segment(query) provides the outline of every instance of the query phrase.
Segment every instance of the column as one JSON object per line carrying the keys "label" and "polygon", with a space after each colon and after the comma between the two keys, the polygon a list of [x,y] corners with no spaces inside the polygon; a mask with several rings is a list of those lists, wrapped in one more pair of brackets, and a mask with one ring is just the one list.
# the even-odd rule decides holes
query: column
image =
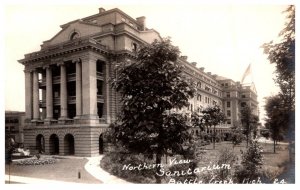
{"label": "column", "polygon": [[25,109],[26,121],[31,121],[32,119],[33,113],[32,106],[33,101],[33,97],[32,92],[33,94],[32,81],[32,75],[31,71],[28,71],[24,70],[25,76]]}
{"label": "column", "polygon": [[59,120],[63,120],[67,119],[67,87],[67,80],[66,67],[64,63],[61,63],[60,66],[60,79],[60,104],[61,114]]}
{"label": "column", "polygon": [[53,119],[53,93],[52,74],[52,70],[49,65],[48,67],[47,65],[46,70],[46,120],[50,120]]}
{"label": "column", "polygon": [[97,88],[96,67],[96,61],[95,59],[91,59],[87,57],[87,58],[82,60],[82,102],[84,102],[82,105],[82,118],[83,122],[90,123],[99,123],[99,118],[97,114]]}
{"label": "column", "polygon": [[82,76],[81,62],[82,61],[78,60],[76,62],[76,115],[75,119],[79,119],[81,117],[82,113],[82,83],[81,85],[82,81],[82,77],[81,74]]}
{"label": "column", "polygon": [[33,120],[40,120],[39,115],[39,88],[38,77],[38,73],[35,69],[33,72]]}
{"label": "column", "polygon": [[[46,107],[41,107],[40,110],[41,110],[40,117],[43,121],[44,120],[47,118]],[[40,102],[46,102],[46,89],[43,89],[42,87],[41,92],[42,96],[40,100]],[[46,73],[44,74],[42,74],[41,82],[42,81],[46,81]]]}
{"label": "column", "polygon": [[108,63],[106,61],[105,68],[105,82],[104,80],[106,90],[105,101],[106,111],[105,115],[106,113],[106,122],[109,123],[111,122],[110,113],[110,97],[111,99],[110,95],[109,78],[110,75]]}

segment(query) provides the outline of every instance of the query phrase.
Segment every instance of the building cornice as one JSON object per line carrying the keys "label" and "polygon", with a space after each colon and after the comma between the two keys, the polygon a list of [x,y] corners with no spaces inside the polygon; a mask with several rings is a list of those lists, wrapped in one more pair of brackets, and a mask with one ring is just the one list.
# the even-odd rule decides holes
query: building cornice
{"label": "building cornice", "polygon": [[63,43],[51,46],[49,46],[37,52],[26,54],[24,59],[18,60],[18,62],[19,62],[26,66],[27,65],[31,63],[40,62],[46,59],[50,59],[60,57],[60,56],[76,52],[79,52],[85,50],[91,50],[105,54],[109,54],[111,52],[110,51],[107,46],[101,44],[90,38],[85,38],[87,39],[81,39],[70,41]]}

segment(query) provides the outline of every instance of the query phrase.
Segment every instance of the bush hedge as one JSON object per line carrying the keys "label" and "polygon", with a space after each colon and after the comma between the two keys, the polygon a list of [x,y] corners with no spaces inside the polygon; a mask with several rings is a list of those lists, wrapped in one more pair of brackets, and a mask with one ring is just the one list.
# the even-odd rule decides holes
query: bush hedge
{"label": "bush hedge", "polygon": [[133,166],[137,166],[140,164],[148,163],[146,165],[153,164],[155,160],[151,160],[146,158],[142,155],[141,154],[137,155],[129,154],[125,153],[112,152],[108,153],[103,157],[99,166],[111,174],[117,176],[126,180],[130,182],[146,184],[153,183],[155,183],[155,169],[132,170],[124,169],[124,165],[128,165],[130,164]]}
{"label": "bush hedge", "polygon": [[17,160],[13,162],[17,165],[40,165],[53,164],[57,161],[53,158],[41,158],[43,159],[29,158],[31,159],[27,159]]}

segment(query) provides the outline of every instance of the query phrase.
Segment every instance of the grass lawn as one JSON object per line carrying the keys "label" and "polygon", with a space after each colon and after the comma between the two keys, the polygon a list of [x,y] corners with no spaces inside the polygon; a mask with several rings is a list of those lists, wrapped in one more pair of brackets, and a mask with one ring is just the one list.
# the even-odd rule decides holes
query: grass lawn
{"label": "grass lawn", "polygon": [[[284,179],[288,183],[295,183],[294,176],[295,167],[288,163],[289,159],[288,154],[288,145],[283,144],[277,145],[276,154],[273,153],[273,144],[262,142],[264,143],[259,143],[263,149],[262,156],[263,154],[263,164],[262,168],[263,176],[265,176],[272,181],[277,177],[279,180]],[[215,149],[213,149],[213,144],[208,145],[203,147],[198,147],[198,152],[200,148],[205,153],[201,154],[197,154],[197,167],[211,166],[217,162],[222,149],[228,152],[233,152],[237,157],[234,165],[236,165],[240,163],[242,159],[242,155],[241,153],[246,151],[246,142],[241,143],[241,144],[234,147],[230,141],[224,141],[220,143],[216,143]],[[126,180],[136,183],[136,178],[138,183],[155,183],[154,179],[149,180],[148,174],[143,175],[140,180],[141,175],[137,172],[132,171],[120,171],[120,167],[122,167],[122,162],[114,163],[110,160],[116,160],[117,156],[115,155],[109,155],[113,157],[106,158],[100,163],[105,164],[110,166],[108,172],[112,173]],[[170,156],[162,158],[162,163],[164,166],[166,172],[171,167],[170,160],[179,156],[176,156],[170,157]],[[155,159],[146,161],[145,160],[142,155],[134,155],[137,157],[134,159],[139,159],[139,160],[148,164],[155,163]],[[168,178],[162,179],[163,183],[168,183]],[[125,160],[121,161],[125,163],[130,163],[130,160],[123,161]],[[201,177],[210,177],[205,174]],[[136,165],[137,163],[133,161],[132,165]],[[290,171],[284,171],[289,167]],[[127,175],[123,175],[123,172],[127,172]],[[235,166],[231,166],[234,170]],[[186,170],[181,168],[178,170]],[[229,164],[228,162],[223,164]]]}
{"label": "grass lawn", "polygon": [[[50,180],[55,180],[69,182],[98,184],[102,182],[95,178],[86,171],[85,172],[84,165],[89,161],[85,158],[69,158],[67,159],[57,159],[56,163],[47,165],[24,166],[20,165],[12,164],[10,170],[11,175],[29,177],[45,179]],[[9,169],[7,164],[5,166],[5,174],[9,175],[8,174]],[[81,177],[82,178],[78,179],[78,173],[80,170]]]}
{"label": "grass lawn", "polygon": [[[275,155],[273,152],[273,144],[265,143],[260,143],[263,149],[263,154],[262,152],[263,158],[263,170],[267,171],[269,174],[271,178],[275,178],[281,175],[285,172],[285,169],[289,160],[288,147],[288,145],[277,145]],[[246,150],[246,142],[241,143],[241,144],[234,147],[234,149],[231,142],[229,142],[225,141],[220,143],[216,143],[215,150],[213,148],[213,144],[208,145],[204,147],[205,153],[200,160],[199,165],[199,166],[203,166],[207,165],[211,162],[213,162],[217,160],[219,156],[220,152],[220,150],[224,150],[233,151],[235,155],[239,156],[238,157],[238,161],[241,161],[241,151],[245,152]]]}

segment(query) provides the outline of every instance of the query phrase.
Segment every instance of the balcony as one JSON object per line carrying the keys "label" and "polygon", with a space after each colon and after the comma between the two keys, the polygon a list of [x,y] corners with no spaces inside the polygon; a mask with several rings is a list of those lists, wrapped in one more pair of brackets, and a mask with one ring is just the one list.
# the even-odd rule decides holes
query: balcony
{"label": "balcony", "polygon": [[98,72],[98,70],[96,74],[97,80],[102,80],[103,82],[104,78],[103,73],[102,72]]}
{"label": "balcony", "polygon": [[102,95],[97,95],[97,102],[100,103],[104,103],[104,96]]}

